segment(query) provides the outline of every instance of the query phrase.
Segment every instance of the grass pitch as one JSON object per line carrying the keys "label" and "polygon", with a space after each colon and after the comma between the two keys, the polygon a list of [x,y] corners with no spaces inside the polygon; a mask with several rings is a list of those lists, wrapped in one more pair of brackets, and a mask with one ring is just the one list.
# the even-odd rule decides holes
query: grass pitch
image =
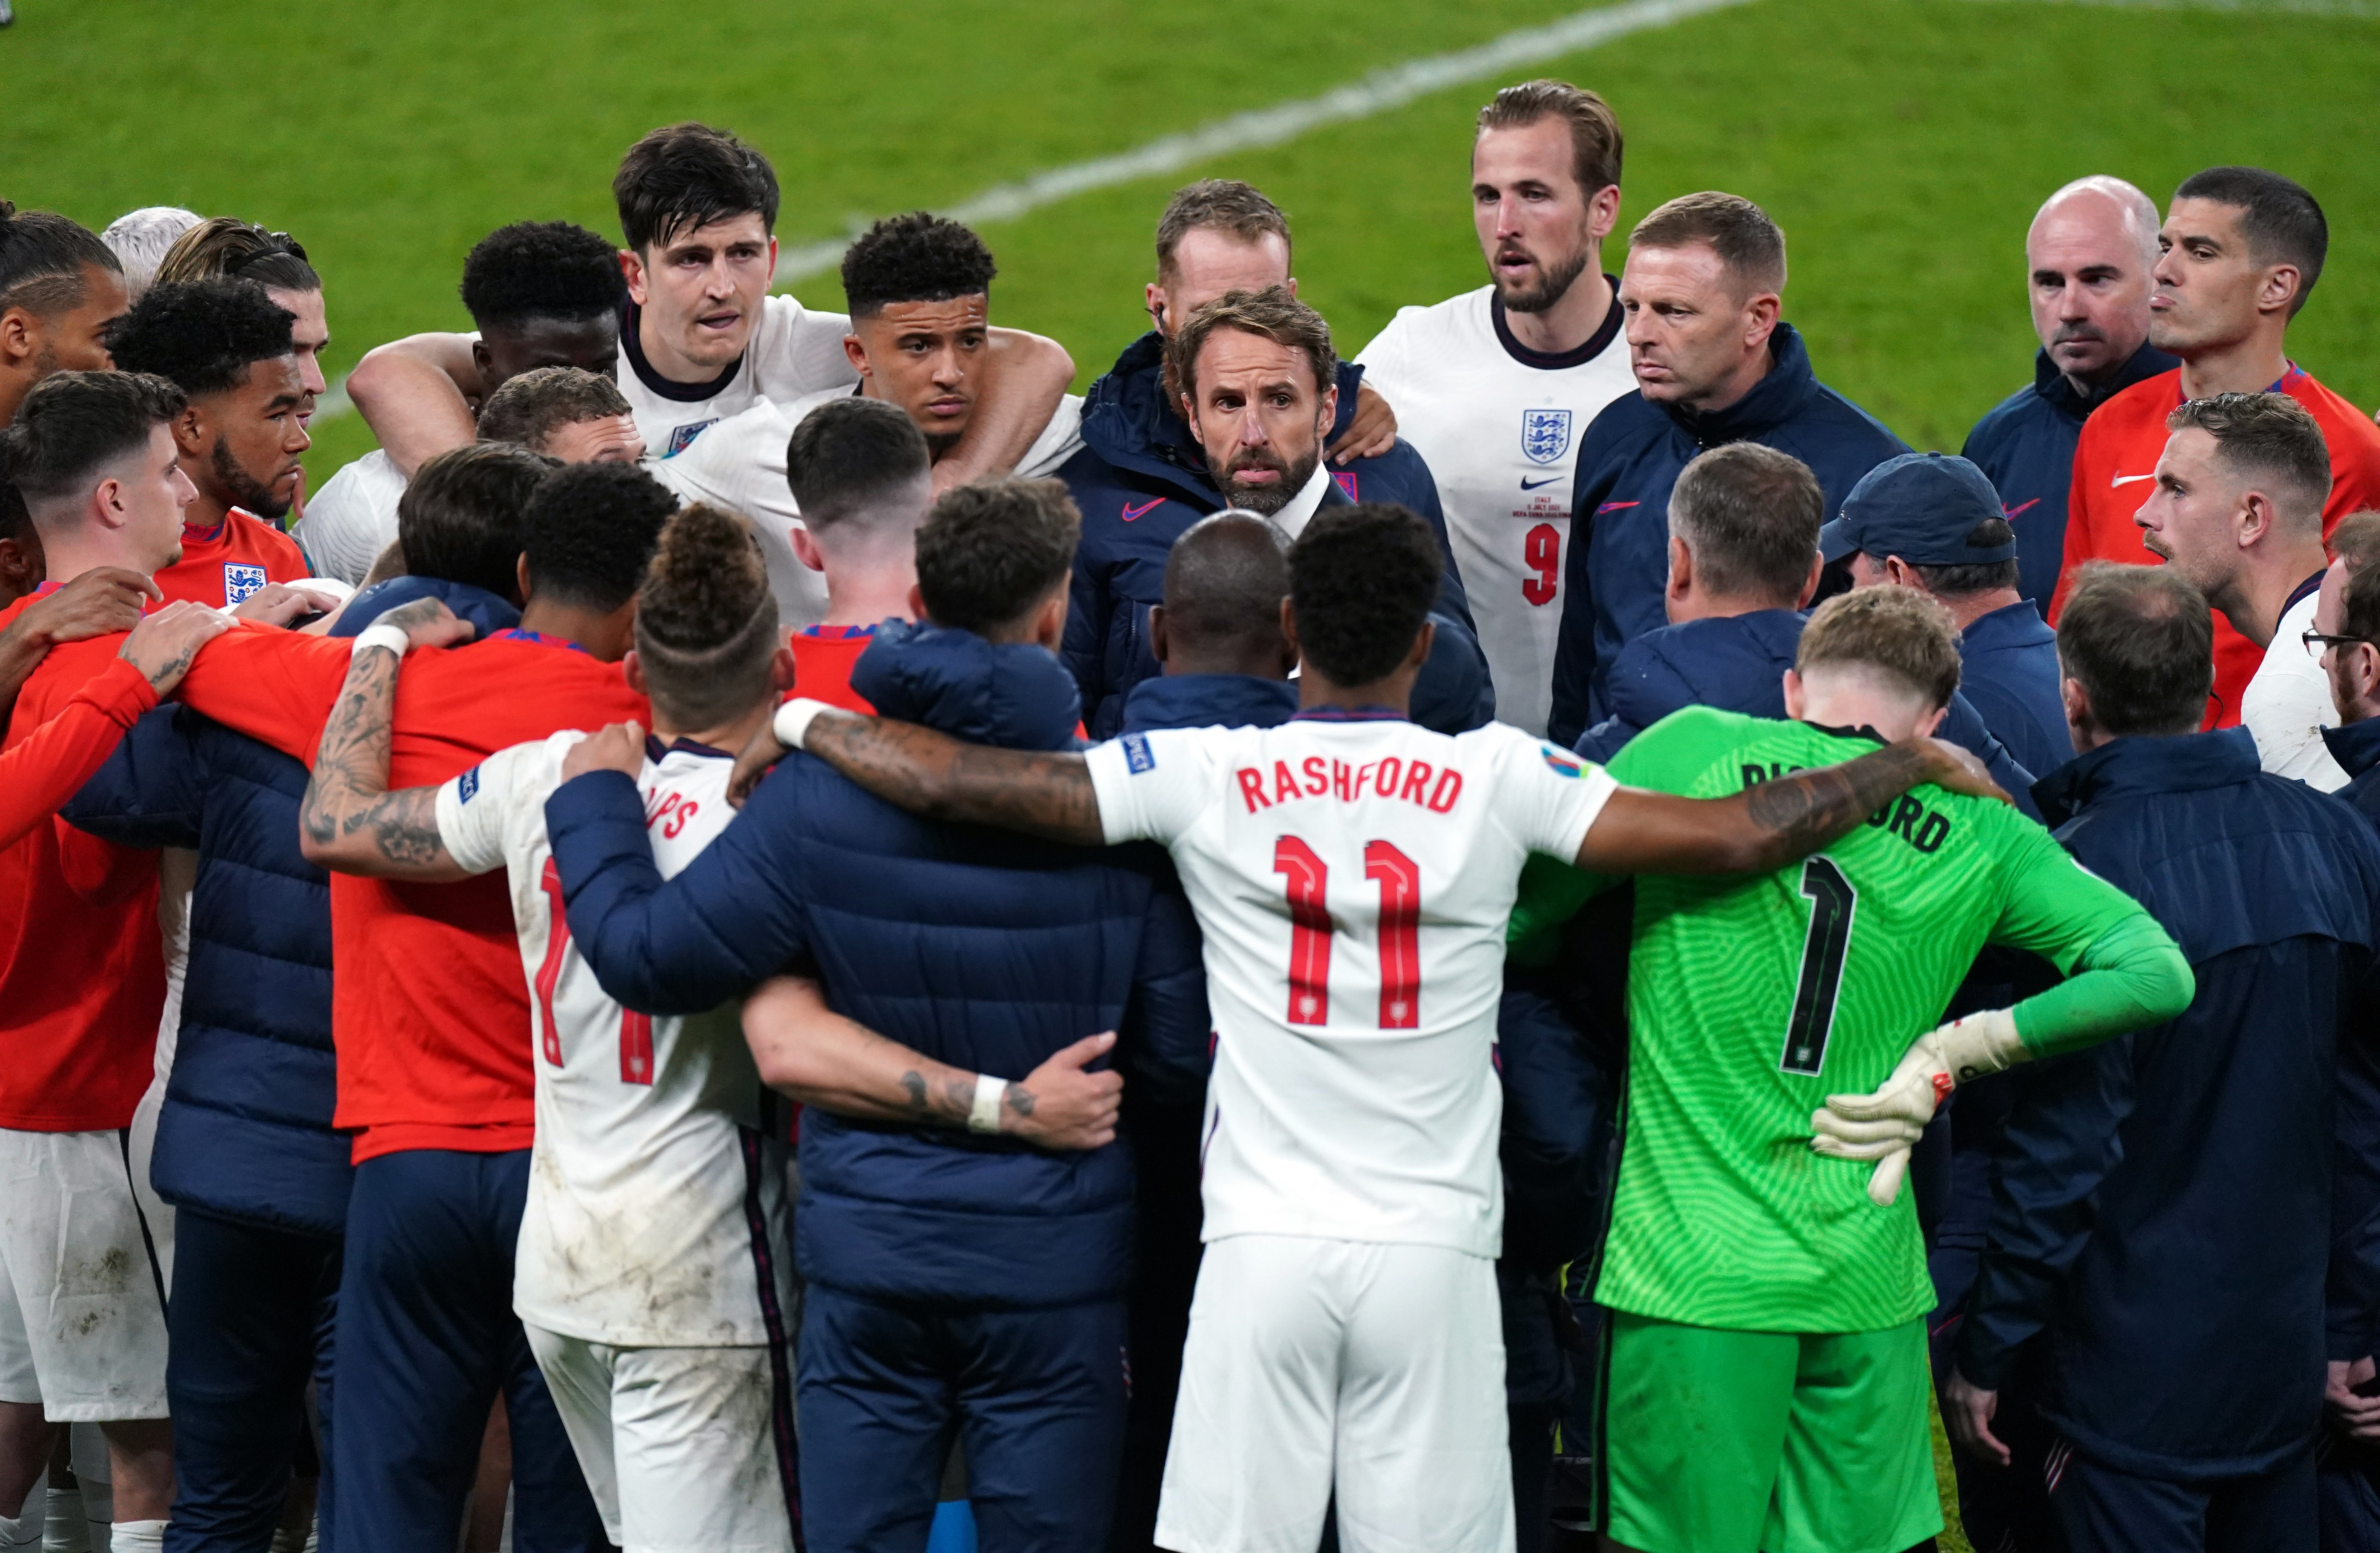
{"label": "grass pitch", "polygon": [[[467,247],[504,220],[563,217],[612,232],[607,180],[622,148],[652,124],[694,116],[735,128],[772,155],[785,185],[784,241],[831,238],[876,214],[951,204],[985,187],[1354,80],[1374,69],[1569,14],[1578,0],[1310,0],[1281,22],[1099,0],[901,11],[851,0],[724,10],[525,0],[505,6],[433,0],[263,11],[218,0],[158,6],[24,0],[17,27],[0,34],[0,195],[101,224],[142,202],[234,212],[298,234],[328,278],[335,372],[384,337],[467,323],[454,291]],[[2291,341],[2301,363],[2364,407],[2380,397],[2380,167],[2362,149],[2380,59],[2380,20],[2365,16],[1976,0],[1757,0],[1542,66],[1606,92],[1630,135],[1622,226],[1673,193],[1720,187],[1760,200],[1789,231],[1793,266],[1786,313],[1804,330],[1820,372],[1919,446],[1956,447],[1976,416],[2031,375],[2020,245],[2032,209],[2050,188],[2089,171],[2125,175],[2159,198],[2202,165],[2250,161],[2289,172],[2317,192],[2334,224],[2331,263]],[[1402,303],[1437,300],[1483,278],[1464,201],[1469,117],[1495,82],[1478,82],[1199,170],[1257,181],[1295,220],[1301,285],[1352,352]],[[1139,329],[1152,221],[1174,177],[1092,193],[986,229],[1002,264],[995,317],[1066,342],[1087,384]],[[371,443],[352,415],[319,424],[313,483]],[[841,306],[831,275],[796,287],[821,305]]]}
{"label": "grass pitch", "polygon": [[[651,125],[693,116],[735,128],[774,158],[786,191],[779,235],[789,244],[833,238],[882,213],[950,205],[987,187],[1353,81],[1376,69],[1571,14],[1583,0],[1316,0],[1269,13],[1073,0],[900,10],[860,0],[811,0],[798,7],[657,7],[578,0],[410,0],[270,9],[222,1],[26,0],[0,45],[0,196],[103,225],[128,207],[163,202],[247,216],[298,235],[327,278],[336,373],[376,342],[421,328],[468,326],[454,291],[469,244],[506,220],[568,218],[613,233],[608,181],[621,150]],[[2330,16],[2275,5],[2055,4],[2019,0],[1756,0],[1536,67],[1598,88],[1614,103],[1630,138],[1621,228],[1674,193],[1719,187],[1759,200],[1790,233],[1789,316],[1807,336],[1819,372],[1919,447],[1957,448],[1976,416],[2031,376],[2021,240],[2032,210],[2052,187],[2087,172],[2126,176],[2162,201],[2184,175],[2217,162],[2260,163],[2301,179],[2323,201],[2334,228],[2329,266],[2291,338],[2299,362],[2362,407],[2380,403],[2380,167],[2366,149],[2380,55],[2380,6],[2330,0]],[[1402,303],[1431,301],[1482,281],[1465,197],[1470,116],[1497,82],[1479,81],[1197,170],[1257,181],[1293,216],[1301,287],[1353,352]],[[1169,177],[1088,194],[985,230],[1002,263],[995,318],[1064,341],[1087,384],[1144,325],[1138,297]],[[318,423],[312,483],[372,444],[353,415]],[[823,275],[796,287],[811,301],[840,308],[839,287]]]}

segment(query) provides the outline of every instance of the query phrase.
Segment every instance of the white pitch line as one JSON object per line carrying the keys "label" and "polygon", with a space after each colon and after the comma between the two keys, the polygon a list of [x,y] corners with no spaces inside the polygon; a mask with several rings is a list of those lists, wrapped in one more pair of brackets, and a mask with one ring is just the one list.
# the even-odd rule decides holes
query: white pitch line
{"label": "white pitch line", "polygon": [[[1191,130],[1162,137],[1130,151],[1046,170],[1018,182],[998,185],[942,213],[968,225],[1010,220],[1085,192],[1178,172],[1236,152],[1282,143],[1318,127],[1372,117],[1450,86],[1579,52],[1634,32],[1658,28],[1694,16],[1744,4],[1750,0],[1630,0],[1624,4],[1585,11],[1550,24],[1514,31],[1473,48],[1406,61],[1321,95],[1231,116]],[[773,279],[780,286],[835,268],[848,245],[849,238],[782,251]]]}
{"label": "white pitch line", "polygon": [[[1747,4],[1751,0],[1627,0],[1623,4],[1584,11],[1552,23],[1514,31],[1474,47],[1394,65],[1324,94],[1231,116],[1184,132],[1164,136],[1127,152],[1056,167],[984,191],[942,213],[968,225],[1010,220],[1080,194],[1144,178],[1167,176],[1232,153],[1283,143],[1318,127],[1372,117],[1444,88],[1591,48],[1637,31],[1659,28],[1694,16]],[[837,268],[850,238],[783,248],[771,282],[781,287]],[[353,410],[342,378],[320,402],[314,420],[332,420]]]}

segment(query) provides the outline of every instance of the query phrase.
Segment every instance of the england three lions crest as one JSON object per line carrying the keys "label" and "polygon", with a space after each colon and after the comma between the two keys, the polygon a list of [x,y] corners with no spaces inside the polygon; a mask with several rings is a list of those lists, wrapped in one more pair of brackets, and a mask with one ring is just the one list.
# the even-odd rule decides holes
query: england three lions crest
{"label": "england three lions crest", "polygon": [[1540,464],[1552,464],[1560,459],[1570,448],[1572,412],[1566,409],[1524,410],[1523,413],[1521,440],[1524,453],[1532,461]]}

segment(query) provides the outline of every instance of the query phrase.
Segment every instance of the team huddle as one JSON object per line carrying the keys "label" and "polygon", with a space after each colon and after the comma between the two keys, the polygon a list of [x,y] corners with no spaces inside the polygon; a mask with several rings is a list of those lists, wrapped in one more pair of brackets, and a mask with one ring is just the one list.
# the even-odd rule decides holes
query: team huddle
{"label": "team huddle", "polygon": [[153,206],[106,229],[0,205],[0,1549],[1042,1550],[1903,1553],[1943,1531],[1930,1432],[1938,1407],[1973,1545],[1995,1549],[2380,1548],[2380,1060],[2370,1000],[2380,904],[2380,428],[2285,354],[2327,250],[2315,199],[2262,168],[2200,172],[2167,205],[2105,175],[2052,192],[2023,239],[2037,369],[1952,455],[1916,452],[1819,377],[1782,309],[1785,235],[1751,200],[1691,192],[1654,207],[1603,273],[1621,203],[1621,128],[1597,93],[1547,79],[1501,90],[1477,117],[1469,190],[1488,284],[1396,317],[1351,361],[1297,290],[1288,218],[1245,182],[1193,182],[1160,215],[1144,335],[1079,397],[1062,345],[990,323],[994,257],[972,229],[922,212],[876,222],[845,252],[843,314],[771,294],[780,187],[758,150],[698,123],[654,129],[616,171],[621,243],[565,222],[507,225],[469,250],[459,288],[476,330],[382,343],[346,382],[380,447],[305,490],[331,292],[289,233]]}

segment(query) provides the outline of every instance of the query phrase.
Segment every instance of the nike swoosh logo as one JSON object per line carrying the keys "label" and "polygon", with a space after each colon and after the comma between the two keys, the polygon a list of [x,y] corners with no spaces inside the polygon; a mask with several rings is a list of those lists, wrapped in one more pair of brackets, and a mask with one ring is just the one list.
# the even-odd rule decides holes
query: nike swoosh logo
{"label": "nike swoosh logo", "polygon": [[1136,506],[1129,503],[1123,504],[1121,510],[1122,520],[1126,522],[1133,521],[1162,504],[1166,498],[1157,498]]}
{"label": "nike swoosh logo", "polygon": [[2125,484],[2153,479],[2153,473],[2131,475],[2115,475],[2111,477],[2111,488],[2119,488]]}
{"label": "nike swoosh logo", "polygon": [[1597,508],[1597,515],[1633,507],[1641,504],[1636,501],[1626,501],[1622,502],[1608,502],[1601,505]]}
{"label": "nike swoosh logo", "polygon": [[1557,476],[1533,482],[1524,477],[1520,482],[1522,491],[1532,491],[1558,482],[1562,477]]}
{"label": "nike swoosh logo", "polygon": [[2004,518],[2011,520],[2039,503],[2042,498],[2037,497],[2013,507],[2004,507]]}

